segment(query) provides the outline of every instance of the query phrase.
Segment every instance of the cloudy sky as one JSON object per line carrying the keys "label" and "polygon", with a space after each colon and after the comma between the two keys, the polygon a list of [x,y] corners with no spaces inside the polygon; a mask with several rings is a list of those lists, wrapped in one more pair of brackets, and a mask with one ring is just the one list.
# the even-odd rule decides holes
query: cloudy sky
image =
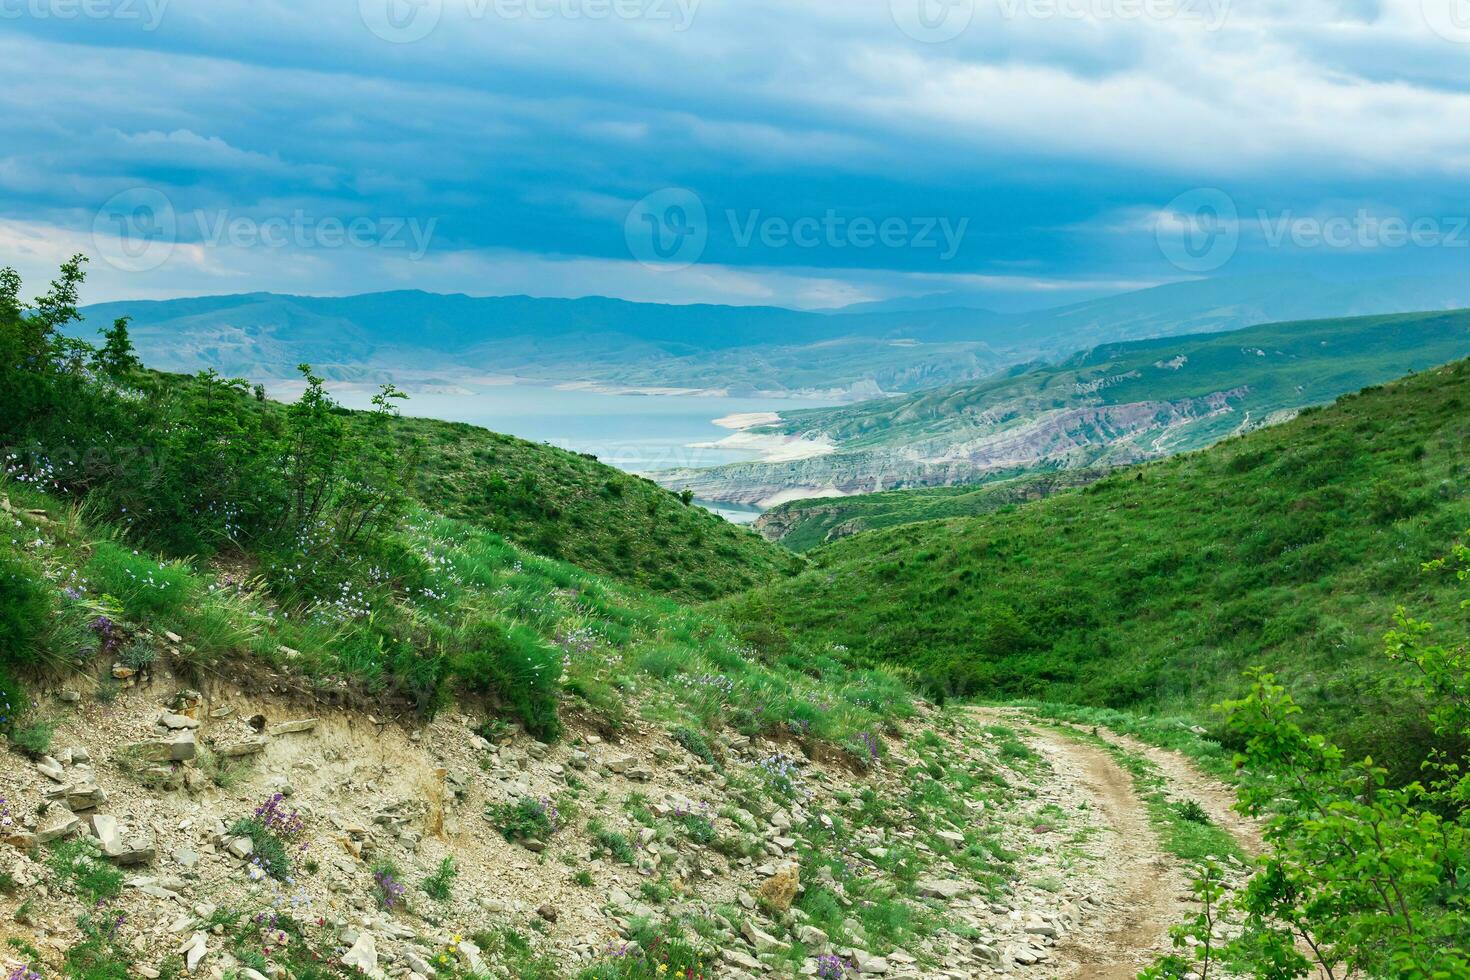
{"label": "cloudy sky", "polygon": [[1276,273],[1342,278],[1470,270],[1470,0],[0,0],[0,260],[39,280],[75,250],[93,255],[88,300],[270,290],[331,295],[394,288],[822,307],[956,289],[1009,307],[1045,305],[1195,276]]}

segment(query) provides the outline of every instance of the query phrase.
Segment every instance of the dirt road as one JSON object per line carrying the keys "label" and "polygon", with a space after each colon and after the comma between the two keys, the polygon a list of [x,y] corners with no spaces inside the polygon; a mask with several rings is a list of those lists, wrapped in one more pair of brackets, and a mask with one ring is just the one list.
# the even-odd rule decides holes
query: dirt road
{"label": "dirt road", "polygon": [[[1054,791],[1071,797],[1082,812],[1091,812],[1099,833],[1085,884],[1097,894],[1099,910],[1057,948],[1056,976],[1084,980],[1129,980],[1171,948],[1168,930],[1192,912],[1189,871],[1165,851],[1151,822],[1148,807],[1135,788],[1134,779],[1106,749],[1087,740],[1071,737],[1023,712],[1009,709],[976,709],[983,720],[1016,729],[1048,762]],[[1186,758],[1104,730],[1096,733],[1106,741],[1153,762],[1170,786],[1169,794],[1196,800],[1205,808],[1212,821],[1230,831],[1247,854],[1259,849],[1259,838],[1253,826],[1230,810],[1231,790],[1195,769]]]}

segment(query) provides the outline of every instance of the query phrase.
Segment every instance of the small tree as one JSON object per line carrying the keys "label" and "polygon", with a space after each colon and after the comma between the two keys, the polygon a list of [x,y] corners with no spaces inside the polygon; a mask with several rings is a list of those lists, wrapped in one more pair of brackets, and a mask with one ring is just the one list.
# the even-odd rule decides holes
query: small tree
{"label": "small tree", "polygon": [[123,378],[141,369],[142,364],[135,354],[134,348],[129,336],[128,325],[131,318],[121,317],[115,320],[112,327],[99,330],[104,338],[104,346],[93,356],[93,365],[96,370],[115,378]]}
{"label": "small tree", "polygon": [[[1309,734],[1298,724],[1303,711],[1271,674],[1256,669],[1248,697],[1223,704],[1230,726],[1247,746],[1236,762],[1243,775],[1237,810],[1263,820],[1267,852],[1247,887],[1229,903],[1244,917],[1245,934],[1228,952],[1251,965],[1254,976],[1273,979],[1305,976],[1314,970],[1331,979],[1392,977],[1405,980],[1470,977],[1470,783],[1465,759],[1436,749],[1424,762],[1425,780],[1396,788],[1371,758],[1353,761],[1321,735]],[[1385,641],[1389,658],[1412,669],[1412,683],[1427,701],[1437,734],[1450,745],[1470,737],[1470,658],[1464,638],[1449,644],[1437,641],[1434,626],[1412,618],[1401,608]],[[1211,960],[1191,963],[1172,956],[1149,975],[1181,977],[1183,969],[1208,979]],[[1441,571],[1456,563],[1460,580],[1470,579],[1470,549],[1459,545],[1452,560],[1429,562],[1426,571]],[[1219,960],[1208,942],[1198,951]]]}

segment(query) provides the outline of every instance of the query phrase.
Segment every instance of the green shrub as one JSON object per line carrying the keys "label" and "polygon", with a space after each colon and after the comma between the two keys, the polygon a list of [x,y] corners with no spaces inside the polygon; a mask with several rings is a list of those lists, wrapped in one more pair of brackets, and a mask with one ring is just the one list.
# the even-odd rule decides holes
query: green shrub
{"label": "green shrub", "polygon": [[146,670],[154,665],[158,658],[158,653],[151,643],[141,639],[136,639],[125,646],[118,652],[117,659],[123,665],[136,671]]}
{"label": "green shrub", "polygon": [[117,897],[123,890],[124,874],[106,862],[97,843],[90,838],[77,838],[58,845],[50,857],[49,864],[61,888],[79,896],[87,905],[96,905]]}
{"label": "green shrub", "polygon": [[1174,810],[1183,821],[1204,825],[1209,825],[1211,821],[1207,813],[1199,803],[1193,800],[1181,800],[1174,805]]}
{"label": "green shrub", "polygon": [[[699,977],[709,975],[706,956],[676,933],[672,926],[647,926],[634,929],[632,937],[636,944],[628,951],[614,956],[578,974],[579,980],[663,980],[690,976]],[[651,894],[660,894],[659,887],[645,882],[644,897],[652,901]]]}
{"label": "green shrub", "polygon": [[9,734],[11,745],[30,756],[37,757],[45,754],[50,750],[54,735],[54,726],[51,722],[42,720],[12,728]]}
{"label": "green shrub", "polygon": [[587,831],[593,842],[593,856],[609,855],[619,862],[628,865],[636,863],[636,855],[630,841],[625,835],[608,829],[596,820],[588,822]]}
{"label": "green shrub", "polygon": [[192,583],[188,568],[178,563],[161,564],[149,558],[130,551],[110,541],[97,542],[86,570],[96,589],[118,600],[126,617],[134,621],[145,621],[155,617],[168,617],[180,611],[192,596]]}
{"label": "green shrub", "polygon": [[560,735],[562,728],[557,712],[562,665],[560,652],[550,647],[535,633],[524,627],[506,628],[496,621],[482,620],[467,626],[463,640],[465,648],[452,662],[452,672],[468,690],[492,695],[512,709],[528,732],[542,739],[551,739]]}
{"label": "green shrub", "polygon": [[452,857],[445,857],[433,874],[424,880],[421,887],[429,896],[439,901],[448,901],[452,896],[452,888],[454,880],[458,877],[459,871]]}
{"label": "green shrub", "polygon": [[693,842],[704,845],[713,843],[718,836],[714,825],[707,817],[694,813],[683,813],[675,816],[674,820],[683,830],[688,838]]}
{"label": "green shrub", "polygon": [[719,763],[706,738],[699,732],[684,726],[680,726],[671,733],[673,740],[689,751],[693,755],[712,767],[718,768]]}
{"label": "green shrub", "polygon": [[373,868],[373,893],[379,908],[385,911],[391,911],[404,906],[408,887],[403,883],[403,874],[392,861],[378,861]]}
{"label": "green shrub", "polygon": [[539,956],[525,937],[514,929],[505,927],[477,932],[473,936],[474,943],[488,956],[503,962],[510,970],[510,974],[520,980],[560,980],[563,975],[555,960],[548,956]]}
{"label": "green shrub", "polygon": [[488,812],[491,822],[507,841],[544,840],[556,831],[559,823],[555,804],[548,800],[539,800],[528,797],[522,797],[513,803],[497,804],[490,807]]}
{"label": "green shrub", "polygon": [[51,604],[48,593],[40,579],[27,564],[13,557],[0,555],[0,669],[34,665],[39,659],[42,639],[51,615]]}
{"label": "green shrub", "polygon": [[236,821],[229,829],[229,834],[234,837],[246,837],[252,841],[252,859],[266,874],[277,880],[283,880],[291,874],[291,860],[283,843],[260,819],[247,818]]}

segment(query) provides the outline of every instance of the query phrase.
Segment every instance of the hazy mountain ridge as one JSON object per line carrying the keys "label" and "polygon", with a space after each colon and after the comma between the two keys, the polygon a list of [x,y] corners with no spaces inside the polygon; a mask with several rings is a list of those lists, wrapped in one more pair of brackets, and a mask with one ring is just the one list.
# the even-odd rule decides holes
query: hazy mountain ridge
{"label": "hazy mountain ridge", "polygon": [[964,306],[887,308],[819,313],[761,306],[666,305],[605,298],[478,297],[401,290],[339,298],[257,293],[169,300],[104,303],[86,308],[85,335],[121,315],[133,318],[135,339],[148,363],[186,373],[208,367],[258,380],[291,377],[298,362],[310,362],[329,378],[413,383],[471,381],[491,375],[519,377],[543,383],[586,382],[617,389],[820,394],[854,400],[975,380],[1019,364],[1060,358],[1101,343],[1229,329],[1272,321],[1470,305],[1470,285],[1426,279],[1343,284],[1279,276],[1183,282],[1032,313],[1001,313]]}

